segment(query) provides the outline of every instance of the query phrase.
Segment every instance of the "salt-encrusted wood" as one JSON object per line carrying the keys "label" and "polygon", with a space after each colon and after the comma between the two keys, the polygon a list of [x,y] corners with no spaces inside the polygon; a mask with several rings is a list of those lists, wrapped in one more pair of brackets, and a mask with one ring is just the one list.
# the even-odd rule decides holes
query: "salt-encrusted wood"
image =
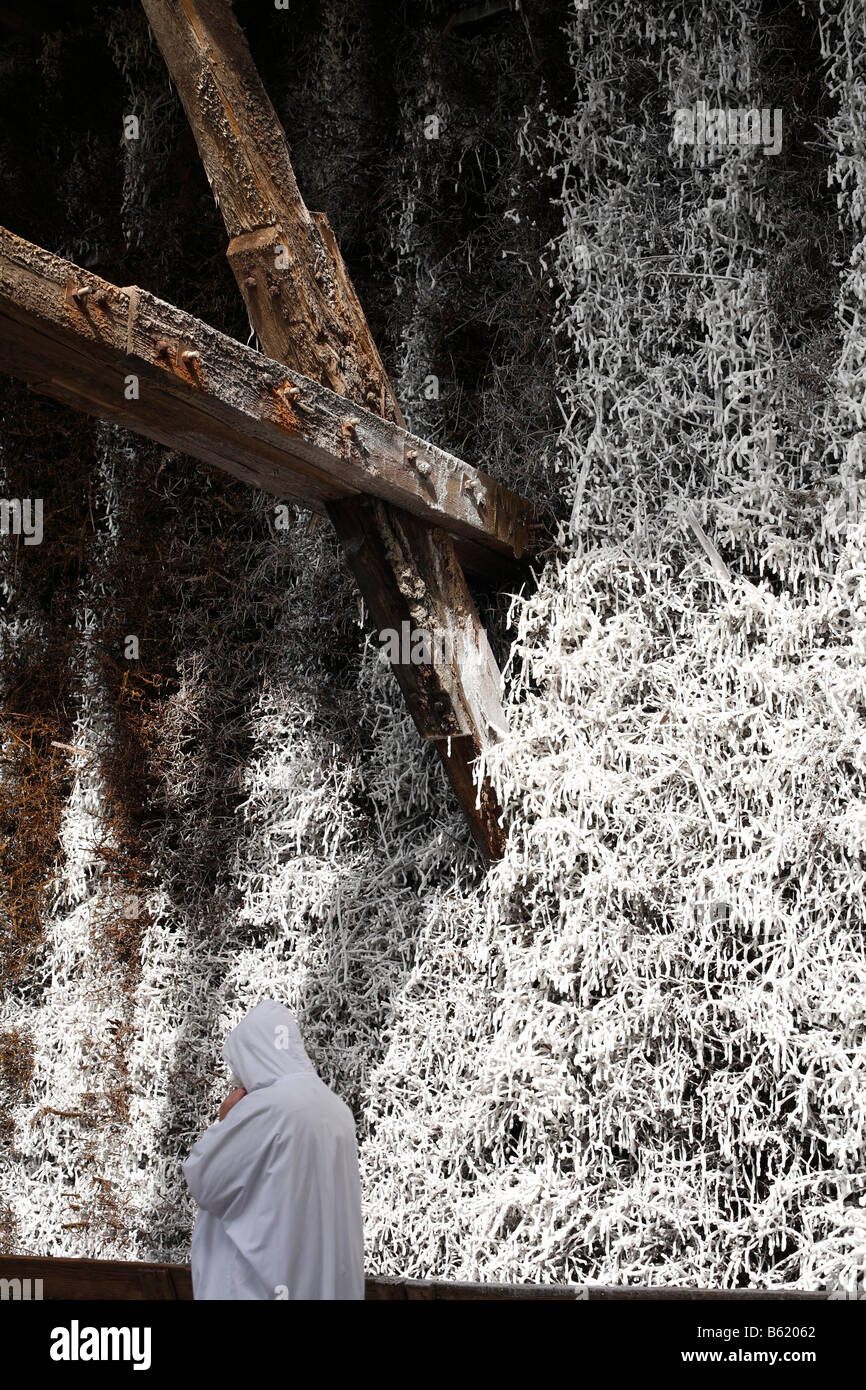
{"label": "salt-encrusted wood", "polygon": [[[225,0],[142,0],[190,123],[209,179],[231,237],[228,256],[262,346],[268,354],[401,425],[403,417],[326,216],[307,210],[294,177],[284,132],[259,77],[244,36]],[[504,846],[501,813],[489,779],[476,777],[478,756],[490,743],[493,730],[504,730],[500,674],[450,537],[394,507],[349,500],[328,508],[367,606],[379,629],[402,633],[412,614],[412,631],[428,635],[435,653],[429,661],[415,643],[411,661],[393,666],[419,732],[435,740],[446,771],[485,859],[500,857]],[[426,449],[407,451],[420,478],[433,478]],[[465,483],[477,508],[490,505]]]}
{"label": "salt-encrusted wood", "polygon": [[295,499],[321,512],[328,499],[369,492],[508,557],[517,558],[529,549],[530,505],[485,475],[322,386],[241,344],[137,287],[119,288],[0,228],[0,368],[31,383],[40,392],[127,427],[220,468],[279,497]]}
{"label": "salt-encrusted wood", "polygon": [[[475,761],[507,731],[501,703],[501,677],[458,562],[430,528],[406,513],[400,514],[368,498],[361,502],[333,502],[327,508],[340,537],[347,559],[378,629],[392,629],[398,635],[392,667],[420,734],[434,743],[482,854],[491,860],[502,856],[505,843],[500,807],[488,778],[475,776]],[[430,637],[427,652],[416,642],[418,633]],[[418,644],[427,659],[413,660]]]}
{"label": "salt-encrusted wood", "polygon": [[298,189],[284,131],[260,79],[244,35],[226,0],[141,0],[183,105],[231,240],[227,255],[263,347],[276,359],[402,425],[400,410],[326,217],[308,210]]}

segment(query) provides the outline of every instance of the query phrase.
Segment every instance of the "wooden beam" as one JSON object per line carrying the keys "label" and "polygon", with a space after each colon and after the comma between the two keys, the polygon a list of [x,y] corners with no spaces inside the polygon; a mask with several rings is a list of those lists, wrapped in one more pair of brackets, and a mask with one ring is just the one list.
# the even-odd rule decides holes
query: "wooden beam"
{"label": "wooden beam", "polygon": [[[285,135],[227,0],[141,0],[188,117],[231,240],[227,254],[262,346],[267,353],[400,425],[404,420],[326,216],[307,210],[296,183]],[[396,663],[394,670],[420,734],[434,742],[481,853],[487,861],[500,857],[505,847],[500,808],[488,778],[476,779],[478,756],[506,731],[500,696],[501,678],[450,536],[393,506],[354,500],[327,503],[354,576],[378,629],[430,635],[434,659]],[[420,452],[415,464],[429,477]]]}
{"label": "wooden beam", "polygon": [[245,38],[227,0],[141,0],[189,121],[230,239],[228,257],[262,346],[271,356],[350,399],[402,425],[401,412],[325,214],[309,212],[297,187],[285,134],[258,74]]}
{"label": "wooden beam", "polygon": [[[530,550],[532,513],[527,503],[483,474],[389,422],[233,340],[137,287],[119,288],[0,228],[0,369],[25,380],[42,393],[129,428],[219,468],[274,495],[323,511],[328,501],[369,492],[505,557],[518,558]],[[138,398],[130,399],[129,376],[137,377]]]}
{"label": "wooden beam", "polygon": [[500,858],[506,845],[501,810],[488,778],[475,779],[475,760],[507,732],[501,701],[501,677],[457,559],[431,529],[408,514],[397,512],[371,500],[329,503],[328,510],[379,634],[390,629],[395,635],[395,661],[391,665],[420,735],[434,744],[484,858]]}

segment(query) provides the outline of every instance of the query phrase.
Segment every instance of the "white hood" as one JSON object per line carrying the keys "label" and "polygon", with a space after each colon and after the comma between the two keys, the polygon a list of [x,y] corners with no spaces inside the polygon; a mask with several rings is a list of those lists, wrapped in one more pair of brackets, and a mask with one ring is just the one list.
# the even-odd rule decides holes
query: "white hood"
{"label": "white hood", "polygon": [[222,1050],[224,1059],[247,1092],[223,1120],[211,1126],[193,1148],[183,1170],[190,1191],[199,1208],[191,1249],[195,1299],[363,1299],[364,1287],[361,1199],[354,1121],[350,1109],[316,1076],[293,1018],[285,1007],[269,999],[256,1006],[234,1029]]}
{"label": "white hood", "polygon": [[304,1073],[315,1073],[304,1047],[297,1024],[287,1008],[273,1000],[265,1000],[256,1005],[240,1022],[230,1034],[223,1048],[222,1056],[234,1076],[249,1093],[284,1077]]}

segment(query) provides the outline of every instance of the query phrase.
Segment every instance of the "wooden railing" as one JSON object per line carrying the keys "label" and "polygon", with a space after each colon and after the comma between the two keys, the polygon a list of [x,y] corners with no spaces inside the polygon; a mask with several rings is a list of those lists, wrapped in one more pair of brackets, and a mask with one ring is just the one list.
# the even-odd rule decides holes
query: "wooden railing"
{"label": "wooden railing", "polygon": [[[192,1300],[191,1270],[187,1265],[12,1255],[0,1257],[0,1298],[40,1297],[46,1300]],[[369,1276],[366,1281],[366,1300],[417,1300],[552,1301],[715,1300],[826,1300],[827,1293],[780,1288],[769,1290],[715,1290],[691,1288],[468,1283]]]}

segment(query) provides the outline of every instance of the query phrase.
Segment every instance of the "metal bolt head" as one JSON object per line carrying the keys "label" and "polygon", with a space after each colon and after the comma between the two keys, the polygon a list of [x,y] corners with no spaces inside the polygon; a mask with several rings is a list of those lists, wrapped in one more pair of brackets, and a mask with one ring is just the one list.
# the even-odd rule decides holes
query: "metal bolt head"
{"label": "metal bolt head", "polygon": [[184,350],[181,354],[181,359],[187,363],[196,362],[200,360],[200,354],[194,350]]}
{"label": "metal bolt head", "polygon": [[251,275],[245,276],[244,284],[246,288],[251,289],[256,288],[257,282],[255,276]]}
{"label": "metal bolt head", "polygon": [[93,287],[87,285],[76,288],[73,292],[73,298],[79,303],[83,303],[89,295],[93,294]]}

